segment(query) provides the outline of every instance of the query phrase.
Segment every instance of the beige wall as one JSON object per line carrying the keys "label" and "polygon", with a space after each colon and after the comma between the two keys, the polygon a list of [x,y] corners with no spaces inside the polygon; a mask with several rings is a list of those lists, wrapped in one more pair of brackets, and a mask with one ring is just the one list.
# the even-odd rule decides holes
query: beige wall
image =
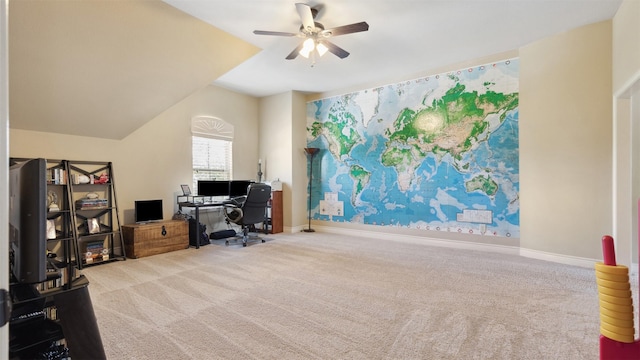
{"label": "beige wall", "polygon": [[265,170],[266,181],[278,179],[282,182],[283,188],[283,220],[285,228],[291,227],[292,209],[290,205],[291,201],[292,187],[292,162],[291,157],[292,135],[291,124],[292,93],[288,92],[280,94],[266,97],[259,99],[259,114],[260,132],[259,136],[260,146],[260,155],[266,163]]}
{"label": "beige wall", "polygon": [[10,157],[43,157],[55,159],[112,161],[114,166],[114,177],[121,220],[125,223],[133,222],[133,206],[135,200],[163,198],[164,207],[164,217],[169,219],[177,209],[175,196],[180,193],[180,184],[191,184],[191,140],[190,125],[192,117],[205,115],[217,117],[235,125],[235,134],[233,156],[233,177],[237,179],[256,179],[258,155],[258,99],[216,87],[208,86],[175,105],[133,133],[122,140],[110,140],[10,129]]}
{"label": "beige wall", "polygon": [[622,264],[629,264],[631,257],[633,234],[636,227],[635,215],[637,211],[632,196],[632,184],[631,177],[632,145],[633,147],[631,124],[631,103],[629,99],[619,99],[614,101],[614,118],[624,119],[625,121],[613,121],[613,174],[614,182],[612,191],[613,207],[612,211],[613,227],[612,234],[616,243],[615,245],[618,261],[622,260]]}
{"label": "beige wall", "polygon": [[299,231],[306,222],[306,213],[307,209],[306,200],[307,179],[306,174],[306,159],[303,149],[306,145],[306,111],[305,96],[298,92],[293,91],[266,97],[260,99],[260,135],[260,156],[266,159],[266,180],[273,180],[277,178],[283,183],[284,223],[285,232]]}
{"label": "beige wall", "polygon": [[614,93],[618,93],[627,89],[632,81],[640,74],[640,1],[634,0],[624,0],[613,19],[613,34],[612,38],[613,44],[613,89]]}
{"label": "beige wall", "polygon": [[307,222],[307,187],[308,183],[307,172],[307,159],[303,149],[307,146],[306,135],[307,123],[306,110],[306,95],[296,91],[292,91],[260,99],[260,153],[267,161],[267,180],[279,178],[283,185],[284,219],[285,232],[296,232],[302,230]]}
{"label": "beige wall", "polygon": [[[631,110],[627,115],[630,121],[626,121],[631,128],[631,151],[628,158],[630,160],[632,176],[631,195],[628,201],[623,202],[630,205],[631,211],[628,211],[631,217],[631,236],[626,238],[618,238],[618,243],[629,243],[629,250],[631,253],[631,262],[638,264],[638,258],[639,240],[638,233],[638,220],[640,201],[640,85],[640,79],[636,79],[636,83],[631,92],[629,100],[622,98],[618,99],[621,106]],[[614,216],[614,222],[617,220]],[[620,115],[624,115],[623,111]]]}
{"label": "beige wall", "polygon": [[612,74],[613,84],[613,108],[614,169],[613,173],[614,183],[612,194],[614,201],[613,209],[614,233],[618,258],[625,264],[638,263],[638,227],[637,223],[638,215],[637,200],[640,196],[640,184],[636,181],[640,176],[640,158],[636,155],[640,146],[640,111],[638,107],[640,94],[640,2],[633,0],[626,0],[621,5],[613,20],[612,48],[613,68]]}
{"label": "beige wall", "polygon": [[298,92],[294,92],[293,97],[292,120],[293,146],[292,160],[293,168],[292,172],[293,176],[291,206],[293,210],[292,217],[292,231],[298,231],[308,227],[308,177],[307,169],[308,163],[307,156],[303,149],[307,146],[306,103],[306,96]]}
{"label": "beige wall", "polygon": [[612,168],[611,95],[611,21],[605,21],[553,36],[521,48],[520,101],[520,163],[521,247],[528,250],[594,259],[601,258],[601,237],[612,232],[611,172]]}

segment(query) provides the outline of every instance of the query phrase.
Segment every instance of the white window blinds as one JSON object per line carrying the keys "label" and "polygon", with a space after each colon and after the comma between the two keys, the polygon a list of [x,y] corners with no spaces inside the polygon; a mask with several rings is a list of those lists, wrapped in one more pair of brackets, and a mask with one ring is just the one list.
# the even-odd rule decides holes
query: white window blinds
{"label": "white window blinds", "polygon": [[232,141],[193,136],[192,141],[193,175],[194,189],[197,189],[197,184],[198,180],[230,180],[232,172]]}

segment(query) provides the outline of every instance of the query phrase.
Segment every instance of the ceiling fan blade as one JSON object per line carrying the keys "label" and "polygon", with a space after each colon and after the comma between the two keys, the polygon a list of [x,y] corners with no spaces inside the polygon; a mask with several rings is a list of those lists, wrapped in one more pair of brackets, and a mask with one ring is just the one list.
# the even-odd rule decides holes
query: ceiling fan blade
{"label": "ceiling fan blade", "polygon": [[324,40],[320,41],[320,43],[321,43],[327,47],[329,52],[330,52],[342,59],[347,58],[350,54],[350,53],[334,44],[328,41]]}
{"label": "ceiling fan blade", "polygon": [[258,30],[254,30],[253,33],[259,35],[265,35],[284,36],[297,36],[297,34],[293,33],[286,32],[266,31]]}
{"label": "ceiling fan blade", "polygon": [[356,23],[342,26],[341,26],[325,30],[321,32],[330,36],[335,36],[353,33],[365,31],[368,31],[369,25],[365,22]]}
{"label": "ceiling fan blade", "polygon": [[302,3],[296,3],[296,8],[301,20],[303,26],[305,30],[308,29],[314,29],[315,25],[313,17],[311,8],[309,5]]}
{"label": "ceiling fan blade", "polygon": [[296,58],[298,55],[300,51],[303,47],[303,45],[301,42],[286,58],[287,60],[291,60]]}

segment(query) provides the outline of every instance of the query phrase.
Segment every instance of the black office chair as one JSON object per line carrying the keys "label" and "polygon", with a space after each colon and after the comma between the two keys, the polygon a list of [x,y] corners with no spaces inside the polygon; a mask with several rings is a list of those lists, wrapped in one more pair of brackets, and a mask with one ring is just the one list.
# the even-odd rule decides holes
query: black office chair
{"label": "black office chair", "polygon": [[[255,224],[263,224],[263,228],[266,232],[267,214],[267,208],[269,200],[271,196],[271,186],[260,183],[253,183],[249,185],[246,197],[241,203],[232,203],[225,204],[224,208],[225,218],[228,224],[234,223],[240,226],[242,230],[242,240],[243,246],[247,246],[250,231],[255,231]],[[224,244],[229,245],[229,239]],[[263,243],[266,241],[261,239]]]}

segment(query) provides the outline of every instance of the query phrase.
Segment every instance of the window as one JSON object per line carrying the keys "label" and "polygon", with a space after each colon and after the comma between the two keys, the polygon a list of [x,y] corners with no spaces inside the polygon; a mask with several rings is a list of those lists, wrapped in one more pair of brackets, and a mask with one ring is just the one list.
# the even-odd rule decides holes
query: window
{"label": "window", "polygon": [[192,157],[193,179],[193,189],[197,189],[197,182],[200,180],[230,180],[232,177],[232,156],[233,134],[233,126],[220,119],[204,116],[200,116],[192,119]]}
{"label": "window", "polygon": [[202,137],[192,136],[192,143],[193,171],[193,189],[197,189],[197,182],[200,180],[230,180],[232,172],[232,142],[227,140],[214,139]]}

